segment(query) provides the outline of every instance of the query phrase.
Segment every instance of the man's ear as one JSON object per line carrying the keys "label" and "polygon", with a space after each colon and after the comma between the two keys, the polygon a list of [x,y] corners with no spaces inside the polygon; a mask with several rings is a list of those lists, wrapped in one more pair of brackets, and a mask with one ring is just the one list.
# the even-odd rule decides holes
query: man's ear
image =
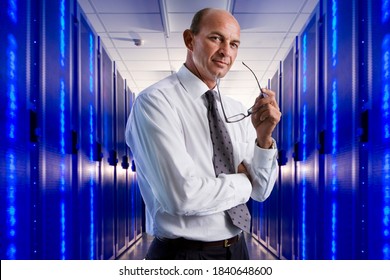
{"label": "man's ear", "polygon": [[184,42],[188,50],[193,51],[193,34],[191,30],[187,29],[183,32],[183,36]]}

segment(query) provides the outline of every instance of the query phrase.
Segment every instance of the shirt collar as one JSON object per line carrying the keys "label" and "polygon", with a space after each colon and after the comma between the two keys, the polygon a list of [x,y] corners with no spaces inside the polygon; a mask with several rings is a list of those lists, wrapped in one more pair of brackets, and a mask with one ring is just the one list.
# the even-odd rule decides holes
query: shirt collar
{"label": "shirt collar", "polygon": [[194,99],[201,97],[205,92],[209,90],[209,89],[205,83],[196,76],[183,64],[177,73],[177,76],[180,82],[183,87],[190,95]]}

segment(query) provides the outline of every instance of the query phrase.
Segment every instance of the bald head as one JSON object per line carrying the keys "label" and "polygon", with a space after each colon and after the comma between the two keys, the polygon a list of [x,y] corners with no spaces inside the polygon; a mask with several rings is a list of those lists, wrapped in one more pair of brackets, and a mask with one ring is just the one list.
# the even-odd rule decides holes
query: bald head
{"label": "bald head", "polygon": [[200,31],[200,29],[202,25],[202,21],[205,20],[210,17],[219,17],[224,16],[229,18],[232,20],[239,26],[238,22],[237,21],[230,12],[229,12],[225,10],[212,8],[205,8],[203,9],[198,11],[194,16],[191,23],[190,30],[194,33],[192,34],[197,35]]}

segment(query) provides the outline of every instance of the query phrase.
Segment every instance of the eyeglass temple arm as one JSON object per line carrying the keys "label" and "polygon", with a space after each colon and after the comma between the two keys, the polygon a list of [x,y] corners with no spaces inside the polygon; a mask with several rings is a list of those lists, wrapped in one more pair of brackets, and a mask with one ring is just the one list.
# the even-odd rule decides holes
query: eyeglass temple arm
{"label": "eyeglass temple arm", "polygon": [[242,61],[242,64],[249,69],[255,78],[261,93],[264,94],[264,93],[259,82],[257,77],[251,68]]}

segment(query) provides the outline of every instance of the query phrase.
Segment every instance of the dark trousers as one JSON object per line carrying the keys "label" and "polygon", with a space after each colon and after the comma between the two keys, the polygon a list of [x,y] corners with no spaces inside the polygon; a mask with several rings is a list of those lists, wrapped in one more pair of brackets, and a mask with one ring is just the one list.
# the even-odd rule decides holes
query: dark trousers
{"label": "dark trousers", "polygon": [[238,241],[228,247],[218,246],[207,247],[199,246],[201,247],[187,246],[185,242],[178,242],[171,240],[162,240],[158,238],[154,238],[148,250],[146,257],[147,260],[218,260],[248,260],[249,256],[245,239],[242,233]]}

